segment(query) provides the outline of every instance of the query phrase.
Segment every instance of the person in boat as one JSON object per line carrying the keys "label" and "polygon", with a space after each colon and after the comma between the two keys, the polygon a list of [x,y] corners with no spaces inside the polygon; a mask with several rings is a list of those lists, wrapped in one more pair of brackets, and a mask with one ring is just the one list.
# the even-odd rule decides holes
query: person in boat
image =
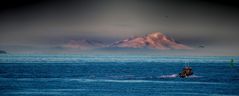
{"label": "person in boat", "polygon": [[179,73],[179,77],[183,78],[193,75],[192,68],[187,66],[188,67],[184,67],[181,73]]}

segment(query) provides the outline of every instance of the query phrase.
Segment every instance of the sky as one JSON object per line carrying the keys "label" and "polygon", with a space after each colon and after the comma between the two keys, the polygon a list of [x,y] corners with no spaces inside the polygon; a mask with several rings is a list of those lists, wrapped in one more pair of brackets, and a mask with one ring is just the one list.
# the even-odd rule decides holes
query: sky
{"label": "sky", "polygon": [[[20,48],[31,49],[49,49],[63,44],[70,40],[79,39],[99,40],[108,43],[134,36],[141,36],[153,32],[161,32],[172,37],[176,40],[182,43],[193,47],[197,50],[208,52],[215,51],[215,53],[222,55],[239,55],[238,51],[239,47],[237,43],[239,34],[238,32],[239,18],[239,4],[232,0],[4,0],[1,2],[0,13],[0,49],[15,51],[21,51]],[[201,45],[206,47],[202,49],[197,47]]]}

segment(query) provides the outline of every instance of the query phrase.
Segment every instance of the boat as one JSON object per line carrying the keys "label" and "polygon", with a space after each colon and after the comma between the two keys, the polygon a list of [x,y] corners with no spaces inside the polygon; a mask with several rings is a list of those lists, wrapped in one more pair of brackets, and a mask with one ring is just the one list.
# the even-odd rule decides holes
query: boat
{"label": "boat", "polygon": [[230,62],[230,66],[233,67],[235,66],[234,61],[234,59],[231,59]]}
{"label": "boat", "polygon": [[182,71],[178,74],[179,77],[184,78],[188,77],[192,75],[193,75],[192,68],[188,66],[187,66],[185,67],[184,67]]}

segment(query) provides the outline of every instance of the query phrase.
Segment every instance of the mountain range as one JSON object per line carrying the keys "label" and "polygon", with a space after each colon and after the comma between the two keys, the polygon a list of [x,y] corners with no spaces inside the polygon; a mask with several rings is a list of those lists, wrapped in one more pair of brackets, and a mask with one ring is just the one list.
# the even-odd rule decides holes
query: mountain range
{"label": "mountain range", "polygon": [[144,36],[140,36],[128,38],[123,40],[117,41],[111,44],[106,44],[98,41],[88,40],[71,40],[67,43],[62,46],[64,48],[79,49],[84,50],[91,49],[108,48],[127,48],[140,49],[144,48],[149,49],[166,50],[171,50],[171,49],[175,50],[179,49],[181,50],[185,50],[192,49],[192,48],[186,45],[178,43],[172,38],[160,32],[152,32],[154,33],[147,34]]}

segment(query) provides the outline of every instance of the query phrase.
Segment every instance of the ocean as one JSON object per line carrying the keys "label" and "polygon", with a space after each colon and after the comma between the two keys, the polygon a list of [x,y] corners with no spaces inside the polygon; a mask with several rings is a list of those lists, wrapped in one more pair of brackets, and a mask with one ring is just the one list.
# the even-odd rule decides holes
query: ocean
{"label": "ocean", "polygon": [[[239,96],[239,56],[167,56],[145,55],[13,55],[0,55],[0,96]],[[194,75],[187,78],[180,78],[176,76],[185,66],[189,66],[193,68]],[[229,63],[232,58],[235,62],[233,66]]]}

